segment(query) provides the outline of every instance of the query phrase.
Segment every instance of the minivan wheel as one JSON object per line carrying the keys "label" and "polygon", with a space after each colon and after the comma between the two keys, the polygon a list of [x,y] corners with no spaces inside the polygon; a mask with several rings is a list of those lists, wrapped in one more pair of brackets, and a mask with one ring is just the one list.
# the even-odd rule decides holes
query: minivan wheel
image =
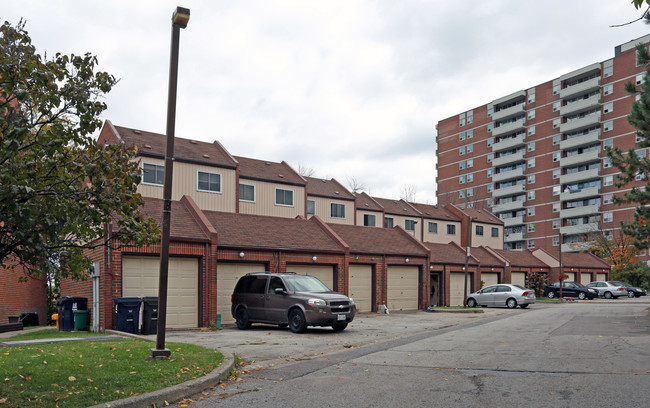
{"label": "minivan wheel", "polygon": [[242,307],[237,310],[236,315],[236,324],[239,330],[244,330],[251,328],[251,324],[248,311],[244,308]]}
{"label": "minivan wheel", "polygon": [[517,307],[517,303],[516,299],[512,298],[509,298],[506,302],[506,306],[511,309],[513,309]]}
{"label": "minivan wheel", "polygon": [[305,319],[303,312],[299,309],[295,309],[290,312],[289,317],[289,326],[291,331],[295,333],[304,333],[307,327]]}
{"label": "minivan wheel", "polygon": [[348,323],[346,322],[344,323],[336,323],[332,325],[333,330],[336,332],[342,331],[347,327]]}

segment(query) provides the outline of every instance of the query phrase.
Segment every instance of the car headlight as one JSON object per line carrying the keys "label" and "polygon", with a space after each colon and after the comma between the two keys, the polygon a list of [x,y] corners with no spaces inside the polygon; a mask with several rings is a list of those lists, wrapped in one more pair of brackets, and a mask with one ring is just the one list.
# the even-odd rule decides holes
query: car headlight
{"label": "car headlight", "polygon": [[355,304],[353,298],[349,298],[349,303],[350,305],[354,305]]}
{"label": "car headlight", "polygon": [[326,302],[322,299],[317,299],[313,298],[308,300],[308,304],[311,306],[326,306]]}
{"label": "car headlight", "polygon": [[590,292],[594,293],[598,292],[594,289],[589,289]]}

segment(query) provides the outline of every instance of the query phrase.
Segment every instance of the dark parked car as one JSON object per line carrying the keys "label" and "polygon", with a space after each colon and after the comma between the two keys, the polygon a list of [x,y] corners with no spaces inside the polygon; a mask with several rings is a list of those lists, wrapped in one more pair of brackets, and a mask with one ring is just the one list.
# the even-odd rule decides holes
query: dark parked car
{"label": "dark parked car", "polygon": [[[569,297],[581,299],[589,299],[598,298],[599,294],[597,290],[592,288],[588,288],[584,285],[577,282],[568,281],[564,281],[562,287],[562,297]],[[543,297],[555,298],[560,296],[560,290],[559,281],[545,287]]]}
{"label": "dark parked car", "polygon": [[615,285],[619,285],[624,287],[627,288],[627,296],[630,298],[644,296],[648,295],[647,294],[647,290],[642,288],[636,287],[635,287],[624,282],[618,281],[611,281],[609,282]]}
{"label": "dark parked car", "polygon": [[292,332],[299,333],[306,331],[307,326],[330,326],[336,331],[344,330],[354,318],[356,310],[353,300],[342,294],[332,291],[318,279],[312,276],[293,273],[250,273],[240,278],[233,292],[231,311],[239,329],[248,329],[252,323],[259,323],[276,324],[282,327],[288,326]]}

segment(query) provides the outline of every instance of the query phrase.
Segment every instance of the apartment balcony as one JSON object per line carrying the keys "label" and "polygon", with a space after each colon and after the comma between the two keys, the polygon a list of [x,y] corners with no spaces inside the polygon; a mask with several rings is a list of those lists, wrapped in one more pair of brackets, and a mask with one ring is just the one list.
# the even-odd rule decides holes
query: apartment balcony
{"label": "apartment balcony", "polygon": [[495,167],[500,167],[524,161],[525,151],[526,150],[522,150],[515,153],[509,154],[502,156],[493,159],[492,164]]}
{"label": "apartment balcony", "polygon": [[504,227],[506,228],[521,225],[523,225],[525,221],[523,216],[517,216],[519,217],[514,217],[503,219],[502,220],[504,223]]}
{"label": "apartment balcony", "polygon": [[600,88],[600,77],[596,77],[580,83],[575,85],[564,88],[560,90],[560,98],[564,99],[567,98],[592,91]]}
{"label": "apartment balcony", "polygon": [[599,178],[600,174],[600,169],[593,169],[569,174],[565,174],[560,176],[560,184],[564,185],[565,184],[572,184],[593,179]]}
{"label": "apartment balcony", "polygon": [[507,203],[494,205],[491,212],[495,214],[504,212],[520,210],[524,208],[526,202],[522,201],[513,201]]}
{"label": "apartment balcony", "polygon": [[588,188],[584,188],[580,190],[575,191],[563,192],[560,195],[560,201],[571,201],[593,197],[600,195],[600,187],[590,187]]}
{"label": "apartment balcony", "polygon": [[591,246],[591,242],[584,242],[579,243],[572,243],[562,244],[562,252],[578,252],[587,251]]}
{"label": "apartment balcony", "polygon": [[514,116],[521,115],[525,110],[525,103],[520,103],[520,104],[492,113],[492,120],[497,121],[505,120]]}
{"label": "apartment balcony", "polygon": [[560,141],[560,149],[563,150],[571,149],[589,145],[598,142],[600,139],[601,130],[597,130],[589,133],[585,135],[578,136],[568,139]]}
{"label": "apartment balcony", "polygon": [[572,121],[560,124],[560,132],[565,133],[575,131],[592,126],[600,123],[601,113],[597,111],[597,113],[577,119],[572,120]]}
{"label": "apartment balcony", "polygon": [[492,145],[492,151],[496,153],[500,151],[510,150],[521,146],[525,146],[526,142],[526,138],[524,133],[523,133],[513,138],[509,138],[505,140],[500,141]]}
{"label": "apartment balcony", "polygon": [[525,129],[525,116],[513,122],[507,123],[497,127],[495,126],[492,130],[492,136],[496,137]]}
{"label": "apartment balcony", "polygon": [[564,226],[560,228],[560,233],[566,235],[586,234],[595,232],[599,230],[599,226],[598,223],[586,223],[588,224],[583,224],[571,226]]}
{"label": "apartment balcony", "polygon": [[566,209],[561,209],[560,214],[560,218],[574,218],[582,216],[594,215],[599,213],[599,205],[588,205],[590,206],[585,206]]}
{"label": "apartment balcony", "polygon": [[495,198],[504,197],[514,195],[519,195],[525,192],[525,185],[521,184],[510,186],[508,187],[500,188],[493,190],[492,195]]}
{"label": "apartment balcony", "polygon": [[600,160],[599,156],[600,152],[596,150],[595,151],[591,151],[584,153],[575,155],[568,157],[564,157],[560,158],[560,167],[569,167],[576,166],[581,164],[599,161]]}
{"label": "apartment balcony", "polygon": [[579,100],[569,104],[560,107],[560,115],[564,116],[567,115],[576,114],[585,111],[591,110],[599,105],[601,100],[601,94],[595,94],[586,99]]}
{"label": "apartment balcony", "polygon": [[524,233],[522,232],[518,232],[520,233],[511,233],[505,236],[505,242],[513,242],[520,241],[524,240]]}
{"label": "apartment balcony", "polygon": [[495,173],[491,176],[494,183],[504,182],[505,181],[524,177],[524,168],[519,168],[503,172]]}

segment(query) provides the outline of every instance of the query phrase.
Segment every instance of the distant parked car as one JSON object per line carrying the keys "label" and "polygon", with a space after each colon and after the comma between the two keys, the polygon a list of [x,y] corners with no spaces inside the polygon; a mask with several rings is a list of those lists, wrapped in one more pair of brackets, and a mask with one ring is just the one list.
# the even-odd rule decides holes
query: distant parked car
{"label": "distant parked car", "polygon": [[587,283],[587,287],[594,288],[599,292],[599,296],[608,299],[612,298],[616,299],[621,296],[628,296],[628,292],[627,287],[623,286],[620,282],[608,281],[596,281],[588,284]]}
{"label": "distant parked car", "polygon": [[636,297],[645,296],[647,295],[647,291],[643,288],[635,287],[624,282],[618,281],[610,281],[610,283],[627,288],[627,296],[630,298]]}
{"label": "distant parked car", "polygon": [[[562,297],[574,297],[583,300],[588,299],[598,298],[598,291],[594,288],[589,288],[577,282],[569,281],[562,281]],[[545,285],[543,297],[555,298],[560,296],[560,287],[559,282],[554,283],[546,286]]]}
{"label": "distant parked car", "polygon": [[534,291],[519,285],[507,284],[496,284],[484,288],[469,295],[467,301],[468,307],[487,306],[505,306],[509,308],[516,308],[518,304],[522,309],[527,308],[530,304],[534,304],[536,300]]}

